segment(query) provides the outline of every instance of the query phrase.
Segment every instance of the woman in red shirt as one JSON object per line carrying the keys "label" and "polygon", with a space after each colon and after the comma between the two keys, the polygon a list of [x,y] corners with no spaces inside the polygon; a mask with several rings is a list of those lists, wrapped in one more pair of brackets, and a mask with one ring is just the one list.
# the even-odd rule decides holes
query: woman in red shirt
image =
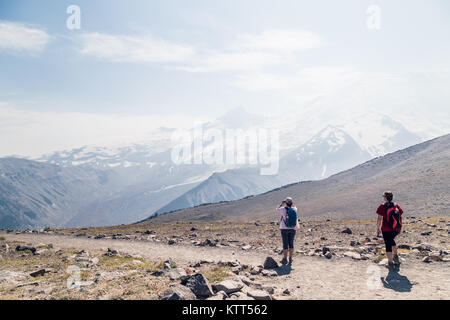
{"label": "woman in red shirt", "polygon": [[377,210],[378,217],[377,224],[377,236],[383,235],[384,240],[386,248],[386,255],[388,259],[388,267],[393,268],[396,264],[400,264],[400,260],[398,255],[397,248],[394,238],[401,232],[401,223],[399,228],[393,228],[389,225],[388,220],[388,208],[394,207],[398,212],[399,218],[400,220],[403,213],[403,211],[398,204],[392,202],[393,198],[393,193],[387,190],[383,195],[385,203],[380,205]]}

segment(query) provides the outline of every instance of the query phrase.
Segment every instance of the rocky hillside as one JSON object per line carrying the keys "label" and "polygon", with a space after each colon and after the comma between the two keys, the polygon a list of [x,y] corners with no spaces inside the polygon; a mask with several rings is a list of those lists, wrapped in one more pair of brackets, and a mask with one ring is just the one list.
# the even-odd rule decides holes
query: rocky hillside
{"label": "rocky hillside", "polygon": [[360,219],[373,217],[377,206],[382,200],[382,191],[389,189],[393,191],[397,200],[409,214],[420,216],[448,216],[450,207],[450,197],[448,190],[450,179],[448,168],[450,164],[450,135],[446,135],[372,160],[320,181],[308,181],[290,185],[256,196],[240,200],[210,205],[206,205],[174,212],[154,218],[159,221],[194,220],[226,220],[273,219],[275,215],[274,209],[285,196],[291,196],[297,204],[301,217],[315,218],[322,217],[330,217]]}
{"label": "rocky hillside", "polygon": [[105,192],[104,186],[109,185],[112,189],[115,184],[115,175],[107,171],[99,171],[79,167],[65,168],[49,164],[15,158],[2,158],[0,162],[0,228],[27,228],[37,226],[62,225],[69,219],[78,213],[79,209],[86,205],[87,199],[94,199],[104,196]]}

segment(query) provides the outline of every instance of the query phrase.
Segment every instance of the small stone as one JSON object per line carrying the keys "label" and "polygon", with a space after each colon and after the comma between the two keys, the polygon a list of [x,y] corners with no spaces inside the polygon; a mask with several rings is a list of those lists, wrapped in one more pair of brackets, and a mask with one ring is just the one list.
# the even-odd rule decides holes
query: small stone
{"label": "small stone", "polygon": [[441,252],[433,252],[429,254],[429,258],[434,261],[442,261],[442,257],[440,253]]}
{"label": "small stone", "polygon": [[172,269],[167,269],[169,270],[165,271],[165,275],[169,277],[172,280],[178,280],[187,275],[185,269],[181,268],[174,268]]}
{"label": "small stone", "polygon": [[269,293],[265,291],[261,290],[249,290],[247,293],[248,296],[256,300],[271,300],[271,297]]}
{"label": "small stone", "polygon": [[268,292],[270,294],[274,294],[275,290],[275,288],[270,286],[264,286],[263,285],[262,290]]}
{"label": "small stone", "polygon": [[289,289],[285,289],[282,293],[284,295],[290,295],[291,294]]}
{"label": "small stone", "polygon": [[227,299],[228,297],[228,296],[224,291],[220,291],[218,292],[217,293],[217,294],[206,299],[207,300],[218,300],[218,301]]}
{"label": "small stone", "polygon": [[260,268],[256,266],[252,266],[250,272],[251,275],[256,275],[260,273],[261,272],[261,268]]}
{"label": "small stone", "polygon": [[44,269],[40,269],[40,270],[30,273],[30,276],[35,277],[40,276],[44,276],[46,272],[46,270]]}
{"label": "small stone", "polygon": [[250,245],[246,245],[242,247],[242,250],[249,250],[253,247]]}
{"label": "small stone", "polygon": [[344,252],[344,256],[350,257],[355,260],[361,260],[361,255],[358,253],[350,251],[346,251],[348,252]]}
{"label": "small stone", "polygon": [[228,300],[255,300],[255,299],[242,292],[237,292],[230,295]]}
{"label": "small stone", "polygon": [[243,276],[239,276],[238,279],[243,283],[248,286],[251,284],[251,279],[247,277],[242,275]]}
{"label": "small stone", "polygon": [[36,249],[35,247],[23,246],[19,246],[21,245],[17,246],[15,250],[21,252],[29,250],[30,251],[34,254],[36,253]]}
{"label": "small stone", "polygon": [[348,234],[352,234],[352,232],[350,228],[348,228],[344,229],[341,233]]}

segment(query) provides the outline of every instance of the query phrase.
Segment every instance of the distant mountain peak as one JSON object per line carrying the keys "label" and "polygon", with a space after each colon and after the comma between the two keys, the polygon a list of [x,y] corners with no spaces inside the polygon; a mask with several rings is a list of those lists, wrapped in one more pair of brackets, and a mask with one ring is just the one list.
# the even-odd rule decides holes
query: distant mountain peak
{"label": "distant mountain peak", "polygon": [[248,112],[244,107],[240,106],[229,110],[222,116],[217,119],[215,123],[224,125],[225,127],[232,128],[244,128],[256,125],[265,121],[265,117],[259,115]]}

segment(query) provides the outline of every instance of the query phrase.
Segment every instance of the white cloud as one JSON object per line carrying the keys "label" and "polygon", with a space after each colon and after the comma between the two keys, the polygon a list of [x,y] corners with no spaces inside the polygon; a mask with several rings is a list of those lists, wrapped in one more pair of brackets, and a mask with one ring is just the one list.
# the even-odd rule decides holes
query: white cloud
{"label": "white cloud", "polygon": [[222,50],[210,50],[196,56],[184,66],[175,68],[190,72],[222,72],[226,71],[239,72],[260,72],[265,68],[275,66],[291,65],[296,62],[296,54],[303,51],[319,47],[323,45],[323,41],[317,34],[303,30],[268,30],[258,34],[244,34],[238,35],[236,40],[227,46]]}
{"label": "white cloud", "polygon": [[40,51],[44,48],[51,38],[49,34],[43,30],[37,28],[24,25],[20,23],[4,21],[0,21],[0,50],[9,50],[27,52],[35,52]]}
{"label": "white cloud", "polygon": [[37,156],[57,150],[71,149],[85,145],[97,145],[116,146],[120,144],[142,141],[149,137],[150,131],[160,127],[190,128],[196,121],[206,120],[182,115],[174,115],[166,116],[162,115],[134,116],[125,116],[105,114],[93,114],[70,112],[63,113],[31,111],[17,108],[0,103],[0,157],[9,155],[32,156]]}
{"label": "white cloud", "polygon": [[337,92],[352,85],[362,77],[361,73],[354,69],[349,67],[311,67],[309,68],[303,68],[295,69],[289,73],[259,72],[261,73],[248,73],[237,75],[233,84],[237,87],[244,90],[253,92],[276,91],[286,97],[298,102],[304,102],[322,96]]}
{"label": "white cloud", "polygon": [[178,62],[185,61],[191,58],[194,53],[193,48],[187,46],[169,42],[165,40],[156,38],[150,35],[139,36],[117,35],[111,35],[99,33],[86,33],[76,38],[80,46],[80,51],[82,54],[105,59],[114,62],[133,62],[156,63]]}
{"label": "white cloud", "polygon": [[230,53],[222,52],[211,52],[203,57],[199,58],[189,66],[177,67],[177,69],[192,72],[213,72],[236,71],[242,72],[243,71],[251,71],[260,70],[266,66],[279,64],[281,61],[281,57],[275,54],[260,52],[234,52]]}
{"label": "white cloud", "polygon": [[282,53],[290,53],[299,52],[319,47],[323,45],[323,41],[318,34],[304,30],[267,30],[258,35],[246,34],[238,36],[238,41],[234,46],[237,48],[242,48],[248,50],[264,50]]}

